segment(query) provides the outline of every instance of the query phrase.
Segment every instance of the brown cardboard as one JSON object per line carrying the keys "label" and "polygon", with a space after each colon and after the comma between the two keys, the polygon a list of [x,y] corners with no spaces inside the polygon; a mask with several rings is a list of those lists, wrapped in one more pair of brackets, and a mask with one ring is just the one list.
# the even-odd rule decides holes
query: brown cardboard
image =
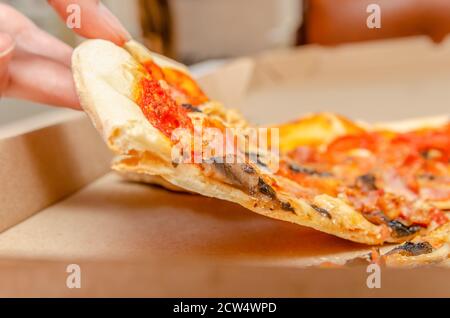
{"label": "brown cardboard", "polygon": [[156,255],[171,257],[175,256],[198,257],[202,256],[233,261],[298,266],[338,260],[339,256],[349,254],[354,255],[356,251],[367,250],[366,246],[353,243],[307,228],[284,222],[271,220],[255,214],[235,204],[195,195],[171,193],[163,189],[139,184],[127,183],[112,173],[99,179],[72,196],[32,217],[0,235],[0,256],[7,258],[19,258],[95,260],[140,260]]}
{"label": "brown cardboard", "polygon": [[[0,227],[7,230],[0,234],[0,295],[43,296],[254,296],[449,296],[449,270],[441,268],[399,271],[383,271],[385,288],[378,291],[369,290],[364,283],[367,276],[364,267],[336,270],[304,269],[327,262],[339,263],[368,252],[369,247],[346,241],[314,230],[262,217],[232,203],[194,195],[172,193],[157,187],[126,182],[113,173],[107,173],[110,155],[87,119],[80,114],[37,129],[0,140],[0,180],[3,186],[0,196]],[[340,111],[344,114],[372,121],[448,113],[450,69],[450,48],[448,44],[436,47],[422,38],[409,40],[353,45],[332,49],[308,47],[290,51],[278,51],[236,61],[201,79],[202,85],[211,96],[224,101],[226,105],[239,108],[254,122],[264,124],[284,121],[311,110]],[[70,263],[80,264],[88,276],[85,287],[78,291],[69,290],[64,286],[65,268]]]}
{"label": "brown cardboard", "polygon": [[69,113],[39,117],[33,120],[27,120],[16,125],[2,128],[0,132],[2,139],[0,139],[0,178],[2,186],[0,193],[0,232],[25,219],[38,211],[86,185],[108,171],[111,155],[86,116],[81,113]]}
{"label": "brown cardboard", "polygon": [[280,123],[294,119],[309,112],[326,111],[337,112],[355,119],[362,119],[368,121],[387,121],[449,113],[450,88],[450,40],[438,45],[425,38],[418,38],[371,42],[362,44],[351,44],[333,48],[314,46],[301,47],[296,49],[273,51],[261,54],[252,59],[246,58],[237,61],[217,72],[200,80],[210,95],[225,102],[230,106],[239,108],[250,122],[262,125]]}
{"label": "brown cardboard", "polygon": [[366,283],[367,275],[365,266],[348,269],[327,269],[284,267],[246,266],[241,264],[219,263],[206,259],[197,260],[178,258],[168,260],[160,258],[138,262],[101,262],[85,261],[77,262],[81,269],[81,289],[70,289],[66,287],[67,271],[68,262],[33,260],[27,261],[12,259],[0,261],[0,297],[176,297],[449,297],[450,273],[449,269],[429,268],[410,270],[391,270],[385,269],[381,272],[381,289],[368,289]]}

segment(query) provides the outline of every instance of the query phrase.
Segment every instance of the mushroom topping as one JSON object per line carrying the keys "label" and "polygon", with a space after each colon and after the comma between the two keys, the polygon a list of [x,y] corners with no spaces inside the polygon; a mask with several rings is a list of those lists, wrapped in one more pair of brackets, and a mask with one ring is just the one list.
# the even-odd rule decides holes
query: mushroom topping
{"label": "mushroom topping", "polygon": [[420,242],[416,243],[410,242],[406,242],[400,246],[397,247],[387,253],[386,255],[389,255],[397,253],[404,256],[417,256],[419,255],[431,253],[433,250],[433,248],[429,242]]}
{"label": "mushroom topping", "polygon": [[311,204],[311,206],[312,208],[323,216],[329,218],[327,219],[332,219],[332,217],[330,213],[326,209],[316,206],[318,205]]}
{"label": "mushroom topping", "polygon": [[401,221],[394,220],[387,223],[390,228],[391,228],[392,232],[392,236],[395,238],[400,238],[412,235],[419,231],[421,228],[420,226],[416,225],[407,226],[400,222]]}
{"label": "mushroom topping", "polygon": [[376,183],[375,185],[376,180],[375,176],[372,174],[364,174],[366,175],[362,175],[357,178],[355,183],[356,187],[362,190],[363,191],[372,191],[377,190],[377,188]]}

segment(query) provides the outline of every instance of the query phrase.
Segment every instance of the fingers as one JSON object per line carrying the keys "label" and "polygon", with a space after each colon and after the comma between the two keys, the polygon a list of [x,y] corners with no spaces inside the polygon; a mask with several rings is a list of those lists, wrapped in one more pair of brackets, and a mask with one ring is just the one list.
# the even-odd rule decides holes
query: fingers
{"label": "fingers", "polygon": [[8,34],[0,33],[0,96],[2,95],[6,88],[8,84],[9,78],[8,73],[9,63],[11,59],[14,46],[14,42],[12,38]]}
{"label": "fingers", "polygon": [[132,37],[129,34],[116,17],[98,0],[48,0],[49,4],[54,8],[65,22],[73,12],[68,11],[68,6],[75,4],[80,6],[81,19],[80,28],[74,28],[73,30],[82,36],[88,38],[98,38],[112,41],[118,45],[122,45]]}
{"label": "fingers", "polygon": [[18,11],[11,7],[0,3],[0,21],[4,21],[8,23],[0,23],[0,32],[6,33],[15,39],[17,50],[24,51],[50,58],[66,65],[70,65],[72,49],[71,47],[36,27],[33,22]]}
{"label": "fingers", "polygon": [[76,92],[70,68],[59,63],[44,57],[33,55],[17,56],[9,62],[9,86],[4,90],[4,95],[10,97],[26,99],[41,103],[71,108],[76,109],[80,109],[79,101]]}
{"label": "fingers", "polygon": [[[0,93],[10,97],[27,99],[41,103],[80,109],[79,101],[76,92],[70,68],[70,59],[72,51],[70,47],[38,28],[28,19],[16,10],[6,5],[0,4],[0,21],[9,21],[0,25]],[[123,45],[130,37],[118,20],[97,0],[49,0],[50,4],[54,7],[61,17],[66,20],[72,12],[67,10],[68,5],[73,4],[79,5],[81,10],[81,27],[73,30],[83,36],[90,38],[100,38],[112,41],[119,45]],[[14,59],[10,58],[14,49]]]}
{"label": "fingers", "polygon": [[27,28],[34,26],[33,22],[27,18],[21,13],[10,6],[0,3],[0,21],[3,21],[0,25],[0,31],[12,35],[16,34]]}
{"label": "fingers", "polygon": [[55,38],[46,32],[37,28],[33,28],[23,31],[15,37],[16,44],[18,50],[48,58],[67,66],[71,66],[71,57],[73,50],[70,46]]}
{"label": "fingers", "polygon": [[13,8],[0,3],[0,21],[7,21],[0,24],[0,93],[6,96],[32,100],[37,102],[79,109],[80,108],[70,69],[70,64],[72,48],[36,27],[29,19]]}

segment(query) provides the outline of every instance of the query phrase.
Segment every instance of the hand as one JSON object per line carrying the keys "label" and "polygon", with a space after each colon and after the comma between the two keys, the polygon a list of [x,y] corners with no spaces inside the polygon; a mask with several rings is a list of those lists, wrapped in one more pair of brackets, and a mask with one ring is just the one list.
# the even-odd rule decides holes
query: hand
{"label": "hand", "polygon": [[[19,12],[11,7],[0,3],[0,95],[10,97],[31,100],[37,102],[76,109],[80,109],[79,101],[75,89],[70,66],[71,62],[72,48],[40,29],[31,21]],[[123,45],[130,37],[118,20],[97,0],[48,0],[49,3],[65,21],[70,13],[65,12],[68,4],[78,4],[81,9],[81,28],[73,30],[78,34],[87,38],[99,38],[109,40],[119,45]]]}

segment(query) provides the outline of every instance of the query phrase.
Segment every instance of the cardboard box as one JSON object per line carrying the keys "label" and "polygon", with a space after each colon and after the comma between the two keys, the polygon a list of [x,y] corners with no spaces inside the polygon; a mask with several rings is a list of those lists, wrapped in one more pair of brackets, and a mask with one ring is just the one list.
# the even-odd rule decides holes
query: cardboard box
{"label": "cardboard box", "polygon": [[[426,268],[411,270],[382,269],[382,289],[368,289],[366,266],[358,262],[344,268],[330,269],[310,267],[328,262],[339,263],[368,252],[370,247],[350,242],[307,228],[259,216],[235,204],[194,195],[175,193],[151,186],[126,182],[109,170],[110,154],[84,114],[69,113],[22,124],[0,133],[0,180],[2,185],[0,199],[0,296],[172,296],[325,296],[450,296],[450,270],[443,268]],[[294,118],[306,112],[320,110],[336,111],[355,118],[370,120],[390,120],[418,116],[428,116],[448,113],[450,70],[450,46],[446,43],[437,47],[423,38],[406,40],[353,45],[332,49],[310,47],[269,53],[236,61],[201,79],[201,84],[211,96],[241,109],[252,122],[263,124],[280,122]],[[66,285],[68,264],[79,264],[82,276],[81,289],[69,289]]]}

